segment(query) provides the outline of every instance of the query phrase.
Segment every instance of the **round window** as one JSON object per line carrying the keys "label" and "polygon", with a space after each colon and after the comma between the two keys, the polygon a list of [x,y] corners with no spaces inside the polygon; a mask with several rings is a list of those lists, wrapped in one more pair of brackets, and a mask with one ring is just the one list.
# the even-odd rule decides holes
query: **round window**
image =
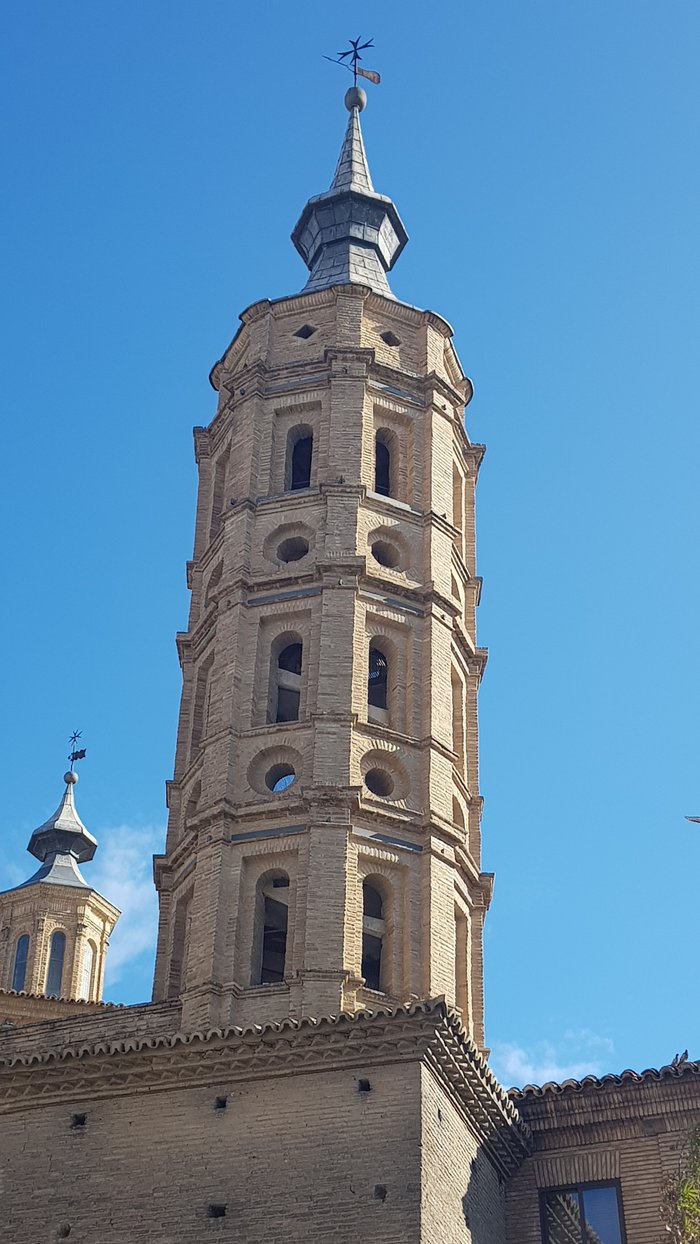
{"label": "round window", "polygon": [[269,769],[265,776],[265,783],[269,790],[275,793],[281,793],[290,787],[295,780],[296,776],[294,768],[288,764],[281,763],[273,766]]}
{"label": "round window", "polygon": [[387,797],[391,795],[394,789],[394,780],[389,772],[376,768],[372,768],[366,774],[364,780],[366,786],[369,791],[374,794],[381,797]]}
{"label": "round window", "polygon": [[371,551],[374,558],[380,565],[389,568],[394,568],[398,566],[400,561],[400,553],[396,546],[386,541],[377,541],[371,545]]}
{"label": "round window", "polygon": [[286,563],[298,561],[304,557],[309,551],[309,544],[307,540],[302,537],[291,537],[282,541],[277,550],[277,556],[280,561]]}

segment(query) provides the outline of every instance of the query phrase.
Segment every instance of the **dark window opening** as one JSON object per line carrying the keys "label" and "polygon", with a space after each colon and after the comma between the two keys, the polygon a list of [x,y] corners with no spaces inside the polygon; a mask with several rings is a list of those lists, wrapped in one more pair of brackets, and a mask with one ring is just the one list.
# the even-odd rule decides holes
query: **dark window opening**
{"label": "dark window opening", "polygon": [[225,1204],[210,1204],[207,1209],[207,1216],[210,1218],[220,1218],[226,1216],[227,1208]]}
{"label": "dark window opening", "polygon": [[292,765],[281,763],[273,766],[267,773],[265,777],[265,782],[269,790],[275,793],[279,793],[287,789],[294,782],[296,775]]}
{"label": "dark window opening", "polygon": [[227,1096],[220,1096],[215,1098],[214,1109],[218,1111],[225,1110],[227,1107]]}
{"label": "dark window opening", "polygon": [[382,898],[378,890],[369,883],[365,883],[363,887],[363,916],[379,919],[383,919],[383,905]]}
{"label": "dark window opening", "polygon": [[278,668],[299,676],[302,668],[302,645],[299,641],[288,645],[280,652],[278,659]]}
{"label": "dark window opening", "polygon": [[302,537],[291,537],[282,541],[277,550],[277,556],[280,561],[286,563],[294,562],[299,560],[306,556],[309,551],[309,544],[307,540]]}
{"label": "dark window opening", "polygon": [[383,910],[383,900],[379,890],[368,881],[363,883],[363,922],[361,974],[365,980],[366,987],[376,991],[382,991],[382,951],[384,927]]}
{"label": "dark window opening", "polygon": [[276,679],[277,683],[276,706],[274,720],[279,723],[299,721],[302,661],[303,646],[299,641],[286,646],[279,654],[277,661],[277,670]]}
{"label": "dark window opening", "polygon": [[362,940],[362,962],[361,973],[365,980],[367,988],[377,991],[381,990],[381,938],[365,933]]}
{"label": "dark window opening", "polygon": [[278,983],[284,981],[288,918],[288,908],[286,904],[273,899],[266,895],[264,899],[264,919],[261,976],[261,984]]}
{"label": "dark window opening", "polygon": [[16,992],[20,992],[24,990],[26,981],[26,975],[29,947],[29,935],[21,935],[17,941],[16,948],[12,982],[12,990]]}
{"label": "dark window opening", "polygon": [[367,788],[371,793],[381,797],[388,797],[394,792],[394,782],[392,777],[387,771],[376,768],[371,768],[365,775],[364,781]]}
{"label": "dark window opening", "polygon": [[361,1078],[358,1081],[358,1091],[362,1093],[367,1093],[371,1091],[371,1084],[369,1079]]}
{"label": "dark window opening", "polygon": [[282,687],[278,687],[276,723],[294,722],[299,720],[300,695],[300,691]]}
{"label": "dark window opening", "polygon": [[377,439],[375,449],[375,492],[384,496],[391,496],[390,478],[391,472],[391,456],[389,447],[385,442]]}
{"label": "dark window opening", "polygon": [[65,933],[56,930],[51,937],[50,952],[46,984],[46,996],[51,997],[60,997],[66,941]]}
{"label": "dark window opening", "polygon": [[296,441],[292,452],[291,465],[291,477],[290,486],[291,490],[305,489],[310,487],[311,479],[311,468],[313,444],[313,436],[305,436]]}
{"label": "dark window opening", "polygon": [[388,568],[393,568],[397,567],[400,561],[400,554],[398,549],[387,541],[377,541],[371,545],[371,551],[374,558],[379,564]]}
{"label": "dark window opening", "polygon": [[623,1244],[622,1215],[618,1184],[592,1184],[542,1192],[542,1211],[543,1237],[546,1244],[609,1244]]}
{"label": "dark window opening", "polygon": [[76,1113],[71,1116],[71,1129],[78,1129],[86,1126],[87,1115],[84,1113]]}
{"label": "dark window opening", "polygon": [[385,710],[387,709],[387,696],[388,670],[387,659],[379,649],[370,648],[369,655],[368,694],[368,705]]}
{"label": "dark window opening", "polygon": [[315,327],[308,324],[303,324],[293,335],[302,339],[308,339],[317,331]]}

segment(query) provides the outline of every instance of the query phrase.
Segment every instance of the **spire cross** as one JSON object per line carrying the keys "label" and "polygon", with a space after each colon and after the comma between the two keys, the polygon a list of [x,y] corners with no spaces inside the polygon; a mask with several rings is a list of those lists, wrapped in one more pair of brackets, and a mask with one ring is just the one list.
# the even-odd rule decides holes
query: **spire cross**
{"label": "spire cross", "polygon": [[82,735],[82,731],[76,731],[71,734],[69,741],[71,748],[68,759],[70,763],[70,772],[73,773],[75,762],[84,758],[86,754],[86,749],[78,749],[77,744]]}
{"label": "spire cross", "polygon": [[358,75],[369,80],[375,84],[379,84],[381,79],[379,73],[360,67],[361,53],[365,49],[373,47],[373,38],[363,43],[360,42],[361,36],[355,40],[350,40],[350,48],[343,52],[339,52],[335,58],[324,56],[329,61],[339,64],[353,74],[354,85],[357,86]]}

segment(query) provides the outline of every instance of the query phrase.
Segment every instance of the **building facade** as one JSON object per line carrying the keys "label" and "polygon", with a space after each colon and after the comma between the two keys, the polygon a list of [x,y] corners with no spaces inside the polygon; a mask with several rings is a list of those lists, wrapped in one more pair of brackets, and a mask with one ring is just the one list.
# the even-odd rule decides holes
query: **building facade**
{"label": "building facade", "polygon": [[[468,440],[463,415],[472,393],[444,320],[394,299],[387,276],[408,239],[397,210],[372,184],[359,124],[365,96],[356,87],[346,95],[347,128],[330,190],[309,199],[291,236],[310,273],[300,294],[249,306],[230,346],[210,373],[218,405],[209,427],[194,429],[199,482],[188,629],[178,639],[183,685],[165,851],[153,861],[161,911],[152,1003],[123,1009],[99,1005],[98,969],[86,994],[85,942],[90,919],[117,917],[104,899],[71,896],[70,971],[57,992],[52,974],[49,877],[36,880],[32,951],[23,897],[0,896],[8,949],[0,963],[0,1170],[6,1239],[12,1244],[69,1238],[88,1244],[222,1240],[259,1244],[269,1240],[443,1244],[658,1244],[661,1189],[700,1110],[698,1065],[689,1062],[655,1073],[506,1093],[489,1070],[484,1035],[482,938],[493,878],[481,869],[477,693],[486,658],[476,639],[475,486],[483,448]],[[33,839],[45,862],[59,844],[73,872],[90,847],[68,784],[60,810]]]}

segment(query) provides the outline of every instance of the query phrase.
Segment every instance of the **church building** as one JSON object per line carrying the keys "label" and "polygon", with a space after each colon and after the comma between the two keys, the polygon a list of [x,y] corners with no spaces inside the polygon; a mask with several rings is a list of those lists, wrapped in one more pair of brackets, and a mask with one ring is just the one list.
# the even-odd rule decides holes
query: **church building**
{"label": "church building", "polygon": [[309,274],[301,292],[246,308],[235,336],[211,371],[217,413],[194,437],[199,480],[188,627],[177,639],[183,682],[166,843],[153,863],[160,915],[152,1002],[122,1008],[102,1002],[105,956],[119,912],[82,877],[97,844],[77,815],[72,767],[58,811],[32,835],[29,849],[42,865],[25,884],[0,895],[0,1187],[6,1244],[186,1244],[298,1244],[658,1244],[664,1235],[659,1203],[691,1129],[700,1119],[700,1063],[507,1092],[490,1071],[485,1033],[482,940],[494,877],[481,869],[477,697],[487,655],[476,639],[475,488],[484,448],[466,435],[464,414],[473,393],[444,318],[395,299],[388,277],[409,238],[393,201],[374,189],[360,129],[365,93],[355,86],[346,94],[347,126],[330,188],[308,199],[291,236]]}

